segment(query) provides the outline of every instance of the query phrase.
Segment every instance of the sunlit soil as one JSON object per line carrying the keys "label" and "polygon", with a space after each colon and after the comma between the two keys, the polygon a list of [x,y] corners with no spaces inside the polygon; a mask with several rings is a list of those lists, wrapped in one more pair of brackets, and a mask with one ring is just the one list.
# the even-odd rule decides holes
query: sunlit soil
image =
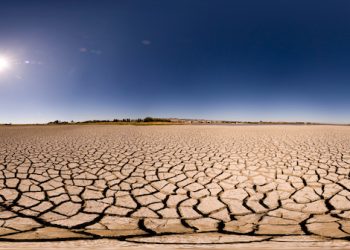
{"label": "sunlit soil", "polygon": [[0,241],[85,240],[89,242],[95,239],[109,238],[120,244],[153,244],[157,243],[178,244],[219,244],[261,246],[278,246],[286,241],[291,246],[304,245],[331,246],[338,243],[345,247],[350,237],[350,127],[339,126],[151,126],[84,125],[64,126],[0,126]]}

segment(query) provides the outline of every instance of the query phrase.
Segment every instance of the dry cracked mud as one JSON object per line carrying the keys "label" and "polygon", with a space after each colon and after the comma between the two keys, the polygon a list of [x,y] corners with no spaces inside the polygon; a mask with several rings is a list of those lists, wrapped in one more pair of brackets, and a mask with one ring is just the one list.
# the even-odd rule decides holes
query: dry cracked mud
{"label": "dry cracked mud", "polygon": [[0,127],[0,241],[29,241],[111,239],[130,242],[179,244],[198,243],[211,244],[273,242],[325,242],[350,240],[350,127],[340,126],[132,126],[74,126],[22,126]]}

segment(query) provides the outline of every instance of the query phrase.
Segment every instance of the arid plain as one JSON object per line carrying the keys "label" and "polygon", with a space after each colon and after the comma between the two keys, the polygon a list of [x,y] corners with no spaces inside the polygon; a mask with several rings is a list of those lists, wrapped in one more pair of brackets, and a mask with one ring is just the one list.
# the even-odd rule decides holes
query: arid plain
{"label": "arid plain", "polygon": [[151,245],[162,243],[163,250],[170,246],[203,247],[214,246],[231,248],[244,246],[253,248],[289,246],[296,247],[348,247],[350,238],[350,126],[223,126],[195,125],[151,126],[75,125],[54,126],[0,126],[0,247],[21,246],[23,241],[39,245],[64,243],[70,246],[96,244],[97,240],[108,246],[140,247],[144,244]]}

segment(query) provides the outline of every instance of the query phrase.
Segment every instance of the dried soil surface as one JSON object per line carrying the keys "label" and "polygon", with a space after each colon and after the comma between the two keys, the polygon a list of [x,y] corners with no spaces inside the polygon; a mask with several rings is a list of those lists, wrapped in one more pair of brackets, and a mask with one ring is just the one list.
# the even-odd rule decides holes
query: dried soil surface
{"label": "dried soil surface", "polygon": [[248,249],[267,247],[328,247],[347,247],[350,243],[350,127],[342,126],[143,126],[74,125],[70,126],[18,126],[0,127],[0,248],[11,249],[15,246],[35,249],[39,247],[75,248],[101,245],[101,249],[111,246],[133,248],[148,246],[165,249],[174,247],[181,248],[206,247],[235,248],[244,246]]}

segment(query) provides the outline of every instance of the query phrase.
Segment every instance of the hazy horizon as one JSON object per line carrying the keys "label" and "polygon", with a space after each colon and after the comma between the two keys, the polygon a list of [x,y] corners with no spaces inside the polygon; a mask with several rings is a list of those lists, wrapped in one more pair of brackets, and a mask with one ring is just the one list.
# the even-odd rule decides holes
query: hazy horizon
{"label": "hazy horizon", "polygon": [[55,120],[78,121],[98,119],[164,117],[223,120],[256,121],[298,121],[328,123],[350,123],[350,73],[349,69],[350,43],[350,17],[348,13],[350,2],[345,0],[327,1],[232,1],[183,0],[171,1],[144,0],[140,1],[25,1],[13,0],[0,2],[0,123],[44,123]]}
{"label": "hazy horizon", "polygon": [[39,124],[37,125],[44,124],[53,123],[57,121],[60,123],[66,122],[71,123],[90,122],[88,121],[95,122],[101,122],[105,121],[112,122],[116,119],[120,122],[124,120],[131,119],[131,122],[139,120],[143,121],[147,117],[165,119],[192,120],[205,121],[205,120],[217,122],[248,122],[257,123],[261,122],[272,123],[290,123],[290,124],[303,122],[304,123],[319,124],[350,125],[350,123],[344,122],[333,122],[309,120],[277,120],[279,119],[271,120],[264,120],[252,119],[248,120],[230,119],[212,119],[200,117],[190,118],[192,117],[168,117],[150,116],[142,117],[140,116],[136,117],[132,117],[129,116],[125,117],[121,117],[97,118],[74,120],[75,119],[65,120],[57,119],[47,120],[28,122],[0,122],[0,125],[34,125]]}

